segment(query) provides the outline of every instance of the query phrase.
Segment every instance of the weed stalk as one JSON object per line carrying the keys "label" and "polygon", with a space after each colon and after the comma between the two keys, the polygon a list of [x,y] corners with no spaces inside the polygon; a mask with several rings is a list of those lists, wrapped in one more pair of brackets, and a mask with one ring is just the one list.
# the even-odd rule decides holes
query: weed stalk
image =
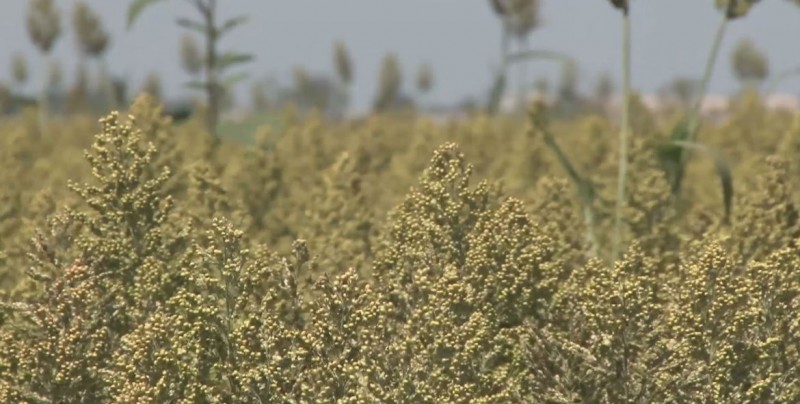
{"label": "weed stalk", "polygon": [[700,111],[702,107],[702,103],[707,94],[710,82],[716,63],[730,18],[729,13],[723,13],[723,17],[717,29],[712,47],[707,60],[702,80],[700,84],[700,90],[691,108],[688,128],[690,141],[695,141],[699,126]]}
{"label": "weed stalk", "polygon": [[622,113],[619,150],[618,185],[617,192],[614,231],[611,262],[616,263],[621,248],[622,238],[622,218],[625,201],[627,177],[630,129],[630,103],[631,81],[631,44],[630,21],[629,9],[627,7],[623,9],[623,94]]}

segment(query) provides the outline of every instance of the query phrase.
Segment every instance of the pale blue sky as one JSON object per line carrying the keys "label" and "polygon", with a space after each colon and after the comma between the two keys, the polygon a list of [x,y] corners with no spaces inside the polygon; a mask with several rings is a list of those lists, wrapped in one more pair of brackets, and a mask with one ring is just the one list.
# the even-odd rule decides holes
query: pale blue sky
{"label": "pale blue sky", "polygon": [[[273,76],[287,81],[293,65],[301,64],[316,72],[332,72],[332,44],[337,38],[347,42],[355,63],[355,104],[358,109],[366,108],[373,96],[380,62],[385,52],[396,51],[403,65],[407,88],[411,86],[414,73],[421,63],[430,62],[434,68],[437,84],[427,100],[436,103],[453,103],[467,96],[484,97],[490,84],[492,67],[498,60],[499,25],[486,0],[225,0],[224,16],[244,13],[251,16],[251,22],[229,37],[222,45],[256,54],[256,61],[245,68],[254,77]],[[711,0],[634,0],[633,5],[633,81],[636,88],[646,92],[653,92],[675,76],[699,76],[719,18]],[[177,50],[180,30],[174,24],[175,17],[189,15],[194,11],[184,1],[172,0],[147,10],[132,31],[125,31],[126,0],[88,0],[89,4],[101,14],[112,35],[112,46],[107,58],[112,70],[129,78],[137,88],[148,72],[157,70],[162,76],[169,96],[182,95],[181,83],[186,79],[178,63]],[[606,71],[619,78],[619,15],[603,0],[543,0],[543,26],[530,37],[531,48],[558,50],[579,59],[584,88],[591,89],[599,73]],[[768,53],[773,72],[800,66],[800,8],[785,0],[768,0],[757,6],[749,17],[731,25],[711,88],[714,93],[729,93],[737,88],[729,66],[729,50],[740,39],[748,35]],[[0,15],[0,78],[8,79],[11,56],[17,51],[26,52],[32,65],[39,59],[29,43],[24,25],[24,16],[28,1],[3,0],[3,11]],[[58,42],[55,53],[68,70],[67,79],[71,81],[75,58],[74,38],[71,34]],[[544,75],[556,79],[558,70],[544,63],[530,67],[530,76]],[[794,79],[780,88],[782,92],[800,93],[800,79]],[[61,9],[71,11],[74,0],[56,0]]]}

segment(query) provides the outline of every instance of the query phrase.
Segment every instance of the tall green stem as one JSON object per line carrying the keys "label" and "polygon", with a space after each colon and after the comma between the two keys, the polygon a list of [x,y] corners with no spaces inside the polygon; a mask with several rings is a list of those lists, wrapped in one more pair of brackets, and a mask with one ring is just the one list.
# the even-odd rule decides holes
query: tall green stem
{"label": "tall green stem", "polygon": [[217,42],[219,33],[216,26],[215,16],[216,6],[216,0],[210,0],[206,3],[196,0],[195,4],[202,15],[205,25],[205,59],[206,91],[208,107],[206,122],[207,127],[215,143],[219,142],[218,126],[220,111],[220,97],[222,92],[220,86],[218,74],[218,65]]}
{"label": "tall green stem", "polygon": [[[724,13],[723,17],[717,29],[712,47],[707,60],[702,80],[700,84],[700,90],[696,97],[690,110],[686,126],[685,139],[691,142],[696,141],[700,125],[700,118],[702,103],[707,94],[709,85],[720,50],[727,26],[731,18],[729,13]],[[687,153],[681,152],[676,173],[672,185],[674,198],[679,194],[688,158]]]}
{"label": "tall green stem", "polygon": [[704,74],[700,86],[700,91],[695,100],[691,110],[688,124],[689,138],[692,142],[695,140],[699,126],[699,120],[702,103],[707,94],[708,88],[721,47],[728,23],[730,20],[728,13],[724,13],[723,18],[718,27],[714,39],[713,45],[706,63]]}
{"label": "tall green stem", "polygon": [[596,227],[596,217],[592,204],[595,198],[595,191],[592,183],[584,178],[580,175],[556,141],[547,124],[540,119],[542,112],[534,110],[532,115],[534,127],[542,133],[546,144],[554,153],[556,157],[576,187],[577,195],[583,210],[585,222],[587,229],[587,240],[590,246],[590,256],[596,256],[599,246],[595,231]]}
{"label": "tall green stem", "polygon": [[619,151],[618,183],[613,241],[612,252],[612,264],[617,262],[622,242],[622,218],[625,202],[628,162],[629,143],[630,131],[630,104],[631,82],[631,45],[630,18],[628,10],[623,11],[623,98]]}

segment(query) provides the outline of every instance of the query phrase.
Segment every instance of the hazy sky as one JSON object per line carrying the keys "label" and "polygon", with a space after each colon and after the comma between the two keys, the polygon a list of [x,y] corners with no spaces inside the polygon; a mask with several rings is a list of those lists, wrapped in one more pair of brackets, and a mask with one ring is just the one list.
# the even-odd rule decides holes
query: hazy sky
{"label": "hazy sky", "polygon": [[[256,62],[244,68],[255,78],[270,76],[287,81],[293,65],[303,64],[313,72],[332,72],[332,45],[337,38],[346,41],[355,63],[355,104],[360,109],[368,105],[374,95],[380,61],[387,52],[396,52],[403,66],[406,88],[411,89],[414,74],[421,63],[431,62],[436,78],[434,90],[427,100],[436,103],[452,103],[468,96],[484,97],[490,84],[492,67],[498,62],[499,22],[485,0],[221,0],[224,17],[243,13],[252,17],[251,22],[225,40],[222,46],[256,54]],[[677,75],[699,77],[719,19],[712,0],[634,0],[633,5],[633,81],[636,88],[646,92],[653,92]],[[161,73],[168,95],[175,97],[185,93],[180,84],[186,79],[180,68],[177,53],[180,31],[173,22],[177,16],[193,16],[194,10],[183,1],[169,0],[146,11],[131,32],[125,30],[126,0],[88,0],[89,4],[102,15],[113,39],[107,62],[115,74],[125,75],[137,88],[149,71]],[[575,57],[580,63],[583,89],[591,89],[599,74],[607,70],[619,81],[619,14],[604,0],[543,0],[543,26],[529,37],[531,48],[557,50]],[[712,92],[727,93],[735,90],[736,84],[730,69],[730,50],[740,38],[749,36],[768,54],[773,72],[800,66],[800,8],[785,0],[767,0],[756,7],[750,16],[731,24],[711,88]],[[41,66],[37,54],[28,40],[24,23],[28,0],[3,0],[3,11],[0,15],[0,78],[9,79],[11,56],[18,51],[26,52],[32,65]],[[56,44],[55,54],[67,70],[66,80],[72,80],[75,61],[75,39],[70,33]],[[531,65],[528,75],[532,77],[543,75],[556,79],[558,70],[544,61]],[[800,79],[795,78],[780,88],[782,92],[800,93]],[[71,12],[74,0],[55,0],[62,10]]]}

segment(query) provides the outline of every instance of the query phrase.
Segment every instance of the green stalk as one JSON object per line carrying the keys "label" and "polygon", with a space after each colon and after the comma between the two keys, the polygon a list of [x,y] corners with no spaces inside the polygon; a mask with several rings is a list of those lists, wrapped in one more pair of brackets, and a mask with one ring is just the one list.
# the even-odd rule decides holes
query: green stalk
{"label": "green stalk", "polygon": [[583,211],[585,223],[587,227],[587,240],[591,249],[589,254],[595,257],[599,248],[599,243],[595,232],[596,224],[596,217],[592,204],[595,198],[595,191],[592,183],[582,177],[558,144],[547,126],[540,124],[534,117],[534,126],[543,134],[546,145],[552,150],[558,160],[576,187],[577,195]]}
{"label": "green stalk", "polygon": [[718,56],[720,52],[722,42],[724,38],[727,26],[730,20],[728,13],[724,13],[723,18],[718,27],[714,39],[713,45],[706,63],[704,74],[701,82],[700,91],[692,107],[688,124],[689,138],[692,142],[695,140],[699,126],[699,118],[703,100],[707,94],[708,88]]}
{"label": "green stalk", "polygon": [[[695,142],[699,131],[700,123],[700,114],[703,101],[707,94],[709,85],[725,34],[727,26],[731,18],[729,13],[724,13],[723,18],[718,26],[710,53],[706,62],[705,70],[700,85],[700,90],[690,110],[686,126],[686,130],[684,139],[690,142]],[[685,169],[688,159],[688,155],[682,152],[679,158],[676,175],[672,186],[673,190],[673,197],[677,197],[680,191]]]}
{"label": "green stalk", "polygon": [[617,262],[622,242],[622,219],[623,209],[625,202],[628,162],[630,127],[630,104],[631,82],[631,46],[630,19],[629,12],[627,9],[623,11],[623,95],[624,97],[622,109],[621,131],[620,132],[618,180],[613,244],[612,249],[612,265]]}
{"label": "green stalk", "polygon": [[218,130],[220,110],[220,100],[221,92],[218,74],[218,60],[217,47],[218,33],[215,20],[216,0],[210,0],[208,4],[198,3],[198,7],[204,17],[206,41],[206,87],[208,105],[207,126],[209,131],[213,138],[216,145],[220,141]]}

